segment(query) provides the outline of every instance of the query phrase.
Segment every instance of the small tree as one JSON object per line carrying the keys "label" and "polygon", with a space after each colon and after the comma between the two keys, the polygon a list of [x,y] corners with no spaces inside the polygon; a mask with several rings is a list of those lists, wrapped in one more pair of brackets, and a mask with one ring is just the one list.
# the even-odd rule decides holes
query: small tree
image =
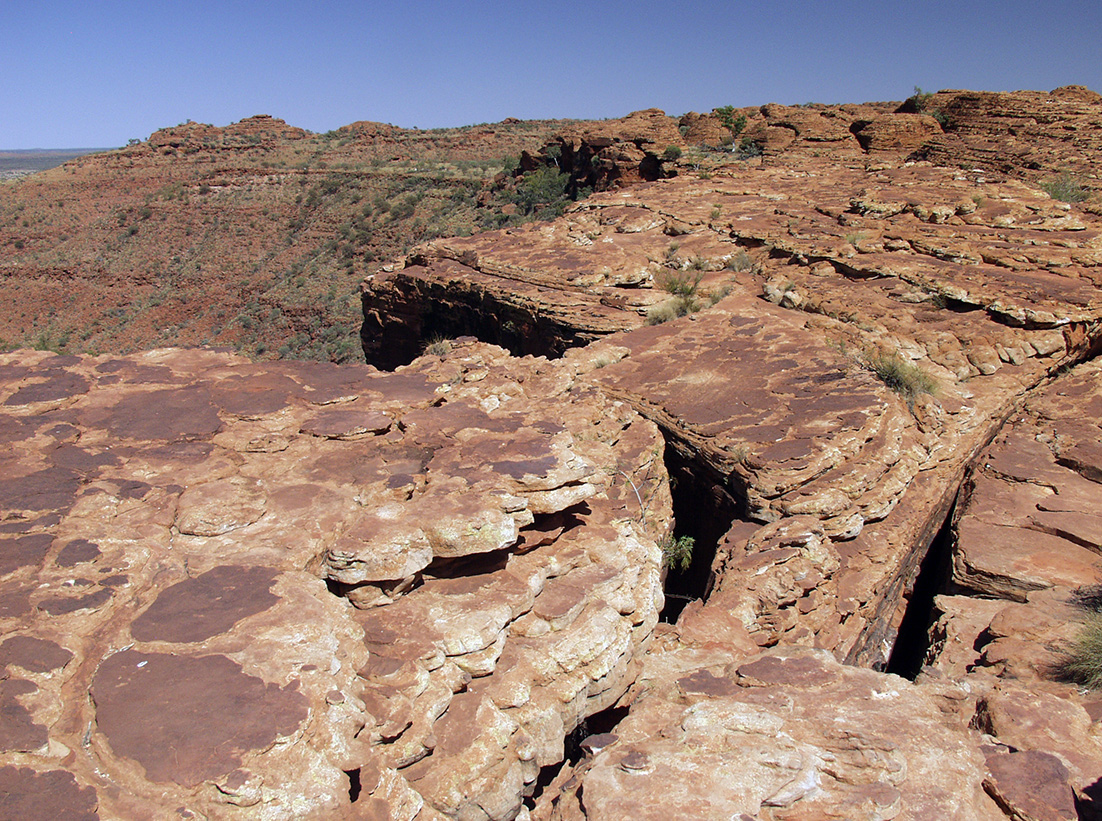
{"label": "small tree", "polygon": [[663,564],[666,569],[684,571],[691,565],[695,543],[694,537],[684,536],[679,537],[669,534],[659,541],[659,546],[662,552]]}
{"label": "small tree", "polygon": [[517,184],[515,201],[525,214],[537,213],[541,216],[556,216],[562,212],[567,202],[566,190],[569,183],[569,175],[552,166],[545,166],[528,174]]}
{"label": "small tree", "polygon": [[731,134],[732,140],[738,137],[740,133],[744,130],[747,120],[746,116],[742,114],[735,115],[735,110],[733,106],[728,105],[714,109],[714,112],[719,119],[721,123]]}

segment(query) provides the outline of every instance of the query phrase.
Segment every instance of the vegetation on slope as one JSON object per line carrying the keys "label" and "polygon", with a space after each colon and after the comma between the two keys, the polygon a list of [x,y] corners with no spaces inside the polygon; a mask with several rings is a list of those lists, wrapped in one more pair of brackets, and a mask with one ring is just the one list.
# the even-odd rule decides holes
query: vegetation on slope
{"label": "vegetation on slope", "polygon": [[0,346],[115,353],[167,345],[224,345],[253,356],[346,361],[360,359],[358,282],[418,242],[442,235],[459,235],[558,215],[566,201],[564,177],[542,168],[525,177],[502,173],[522,150],[536,150],[560,122],[538,122],[424,131],[361,123],[322,135],[311,135],[265,117],[221,129],[190,122],[155,134],[149,141],[104,154],[84,157],[54,170],[0,185],[0,297],[10,307],[0,319]]}

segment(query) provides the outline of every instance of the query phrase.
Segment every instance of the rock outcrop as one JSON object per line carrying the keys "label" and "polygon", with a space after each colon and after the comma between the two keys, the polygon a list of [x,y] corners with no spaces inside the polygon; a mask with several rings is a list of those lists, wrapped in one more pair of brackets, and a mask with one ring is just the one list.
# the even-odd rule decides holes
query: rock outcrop
{"label": "rock outcrop", "polygon": [[1096,174],[1098,153],[1102,150],[1102,95],[1081,86],[1065,86],[1049,92],[1021,91],[1008,93],[961,91],[940,91],[924,101],[925,112],[938,112],[946,124],[944,135],[936,135],[919,150],[919,155],[934,162],[1014,175],[1032,181],[1045,180],[1066,171],[1078,175],[1083,185],[1095,191],[1100,190]]}
{"label": "rock outcrop", "polygon": [[[1099,228],[1090,216],[1015,182],[989,183],[973,175],[926,166],[836,170],[828,177],[791,163],[782,169],[736,169],[708,180],[678,178],[626,193],[595,195],[556,223],[506,234],[438,241],[412,254],[405,267],[377,276],[365,286],[365,350],[412,351],[428,333],[480,333],[493,341],[552,354],[616,330],[631,332],[614,339],[632,355],[599,372],[602,386],[663,426],[675,446],[701,460],[742,504],[745,520],[773,524],[753,537],[741,523],[719,549],[717,591],[738,590],[748,628],[760,631],[763,645],[778,641],[778,630],[840,650],[842,657],[884,663],[891,650],[893,616],[925,550],[947,516],[965,468],[1029,387],[1095,346],[1102,303],[1097,289]],[[699,275],[694,300],[715,306],[670,324],[643,325],[670,298],[661,285]],[[890,381],[877,367],[901,369],[937,395]]]}
{"label": "rock outcrop", "polygon": [[[695,601],[651,648],[644,673],[619,704],[627,719],[582,743],[589,757],[558,775],[529,810],[537,818],[624,817],[669,815],[671,803],[706,817],[789,818],[840,817],[1091,817],[1099,766],[1090,701],[1057,680],[1056,670],[1082,619],[1075,594],[1102,582],[1093,511],[1100,499],[1093,450],[1095,365],[1086,364],[1102,347],[1100,227],[1090,207],[1073,206],[989,169],[960,170],[898,160],[943,127],[935,117],[882,111],[838,140],[829,173],[807,141],[764,146],[766,159],[593,196],[550,226],[430,243],[364,285],[365,352],[413,350],[427,334],[472,332],[515,349],[555,355],[578,344],[609,361],[592,376],[607,395],[623,400],[663,428],[678,481],[711,483],[718,504],[698,497],[682,504],[679,531],[701,539],[686,578]],[[919,574],[940,594],[932,649],[899,638],[906,618],[924,632]],[[883,749],[893,775],[873,775],[880,698],[902,730]],[[815,685],[784,678],[752,683],[742,664],[774,670],[814,668]],[[913,737],[947,751],[943,769],[906,744]],[[868,668],[912,669],[927,663],[916,685]],[[707,547],[716,509],[731,523],[712,553]],[[837,660],[867,668],[852,702],[850,674]],[[1078,397],[1051,411],[1049,390]],[[765,106],[763,118],[810,117]],[[812,688],[805,709],[787,685]],[[854,758],[862,775],[848,774],[841,762]]]}
{"label": "rock outcrop", "polygon": [[0,295],[13,309],[0,315],[0,351],[24,345],[75,353],[128,352],[164,346],[225,345],[255,357],[359,361],[357,285],[366,273],[428,236],[469,233],[500,216],[510,193],[495,181],[507,157],[539,148],[567,123],[560,121],[511,122],[451,129],[407,129],[361,122],[326,134],[311,134],[271,117],[258,115],[223,127],[189,122],[154,132],[148,139],[114,151],[84,156],[57,168],[25,178],[0,190]]}
{"label": "rock outcrop", "polygon": [[[1100,158],[1093,125],[1102,105],[1084,88],[1046,94],[942,92],[899,104],[775,106],[672,119],[650,110],[606,126],[573,125],[528,164],[556,161],[608,188],[547,223],[425,243],[364,279],[362,341],[370,366],[263,363],[205,350],[157,350],[129,357],[74,357],[24,351],[0,357],[0,632],[0,791],[15,815],[441,819],[818,818],[1102,818],[1102,699],[1079,686],[1068,657],[1102,590],[1102,373],[1102,222],[1095,204],[1056,201],[1036,184]],[[395,139],[390,127],[360,122],[330,137],[346,147]],[[703,148],[720,129],[740,137],[729,152]],[[285,127],[267,120],[247,123],[246,135]]]}
{"label": "rock outcrop", "polygon": [[662,178],[671,172],[663,166],[666,148],[682,146],[683,141],[676,121],[657,108],[636,112],[619,119],[568,126],[550,143],[538,152],[524,152],[521,157],[521,169],[532,170],[548,163],[570,175],[575,191],[583,188],[603,190]]}
{"label": "rock outcrop", "polygon": [[634,680],[662,606],[658,539],[669,527],[669,494],[658,431],[624,405],[585,386],[591,361],[518,360],[473,340],[398,374],[304,363],[264,366],[209,351],[160,350],[128,358],[78,358],[39,353],[6,354],[0,364],[0,429],[7,447],[0,501],[0,658],[4,732],[0,734],[0,775],[5,791],[39,818],[47,800],[67,817],[137,817],[179,812],[206,817],[465,817],[512,818],[541,768],[562,761],[564,739],[585,717],[614,703]]}
{"label": "rock outcrop", "polygon": [[974,732],[946,723],[937,698],[903,679],[842,665],[824,650],[773,650],[732,663],[721,652],[679,649],[666,658],[656,652],[640,683],[648,693],[610,735],[589,741],[593,754],[575,769],[570,782],[543,798],[533,817],[553,819],[666,819],[674,807],[685,818],[784,819],[875,819],[906,818],[1001,819],[1006,817],[983,787],[988,772]]}

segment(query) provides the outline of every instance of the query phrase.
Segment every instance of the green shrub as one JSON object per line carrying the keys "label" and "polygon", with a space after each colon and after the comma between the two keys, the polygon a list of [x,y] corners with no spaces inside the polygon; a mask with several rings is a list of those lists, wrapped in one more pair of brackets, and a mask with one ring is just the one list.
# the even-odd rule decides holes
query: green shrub
{"label": "green shrub", "polygon": [[907,99],[906,103],[910,105],[916,113],[923,113],[932,117],[942,126],[943,130],[949,126],[951,122],[950,117],[944,112],[938,109],[930,109],[930,105],[934,96],[933,93],[924,91],[918,86],[914,86],[914,93]]}
{"label": "green shrub", "polygon": [[1083,184],[1081,179],[1072,175],[1068,171],[1055,178],[1041,183],[1040,187],[1054,199],[1069,203],[1077,203],[1087,201],[1090,197],[1090,192]]}
{"label": "green shrub", "polygon": [[38,331],[30,340],[30,348],[41,351],[49,351],[59,354],[66,353],[70,335],[69,331],[61,331],[54,328],[52,324]]}
{"label": "green shrub", "polygon": [[391,205],[390,212],[390,220],[395,221],[406,219],[414,215],[419,199],[418,195],[414,193],[409,193],[396,201]]}
{"label": "green shrub", "polygon": [[741,140],[735,153],[738,160],[745,160],[761,156],[763,152],[762,146],[758,142],[747,136]]}
{"label": "green shrub", "polygon": [[674,296],[685,297],[695,297],[704,274],[703,269],[707,263],[700,258],[696,256],[690,264],[692,270],[680,271],[667,271],[660,278],[658,283],[662,289]]}
{"label": "green shrub", "polygon": [[714,112],[719,119],[721,123],[731,134],[732,138],[736,138],[744,129],[748,118],[743,114],[734,115],[734,106],[727,105],[714,109]]}
{"label": "green shrub", "polygon": [[924,92],[917,84],[914,88],[914,93],[908,98],[907,102],[911,103],[916,112],[922,113],[926,111],[933,97],[933,93]]}
{"label": "green shrub", "polygon": [[663,160],[672,162],[681,158],[683,152],[681,148],[674,145],[669,145],[664,151],[662,156]]}
{"label": "green shrub", "polygon": [[695,546],[695,541],[693,537],[689,536],[674,537],[673,534],[669,534],[658,542],[662,553],[663,565],[666,569],[684,571],[690,566]]}
{"label": "green shrub", "polygon": [[1060,665],[1061,677],[1091,689],[1102,688],[1102,614],[1092,613],[1087,618],[1067,656]]}
{"label": "green shrub", "polygon": [[884,384],[911,403],[922,394],[936,394],[938,386],[936,380],[918,366],[906,361],[897,353],[887,354],[879,352],[865,356],[864,363]]}
{"label": "green shrub", "polygon": [[526,175],[517,185],[515,201],[525,214],[537,213],[541,218],[552,218],[561,214],[568,201],[566,192],[570,176],[553,166],[544,166]]}

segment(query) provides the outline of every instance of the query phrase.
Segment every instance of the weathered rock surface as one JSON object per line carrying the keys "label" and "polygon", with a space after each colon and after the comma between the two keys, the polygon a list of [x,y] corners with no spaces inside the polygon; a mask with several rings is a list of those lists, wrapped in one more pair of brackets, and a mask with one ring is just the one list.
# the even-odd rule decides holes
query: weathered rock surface
{"label": "weathered rock surface", "polygon": [[[945,92],[896,105],[749,108],[732,154],[698,148],[717,136],[718,117],[643,111],[610,126],[579,125],[529,163],[568,163],[576,181],[608,186],[657,179],[593,196],[550,224],[427,243],[364,282],[362,342],[371,362],[396,372],[287,363],[261,366],[208,351],[157,351],[129,358],[86,359],[24,352],[0,359],[0,666],[0,791],[14,814],[131,817],[174,812],[208,817],[557,818],[1095,818],[1102,795],[1102,702],[1061,679],[1060,663],[1100,585],[1102,442],[1102,225],[1094,205],[1065,205],[1032,186],[1076,157],[1097,159],[1095,95],[1075,87],[1031,96]],[[660,625],[662,557],[689,536],[698,541],[687,567],[666,578],[681,611],[675,624]],[[260,119],[242,125],[243,143],[304,139]],[[391,127],[361,122],[341,132],[348,142],[393,140]],[[163,135],[171,151],[207,138],[191,126]],[[923,668],[914,683],[882,671]],[[579,746],[586,758],[554,772]],[[933,621],[930,648],[915,639]]]}
{"label": "weathered rock surface", "polygon": [[639,684],[646,693],[592,758],[580,765],[562,792],[543,798],[533,817],[557,819],[667,819],[672,807],[684,818],[787,819],[877,819],[906,818],[1001,819],[1005,815],[982,787],[987,771],[978,733],[947,723],[936,698],[902,678],[841,665],[824,651],[777,649],[736,662],[722,655],[682,649],[653,655]]}
{"label": "weathered rock surface", "polygon": [[[903,596],[951,505],[967,464],[998,428],[1023,391],[1094,345],[1102,303],[1098,290],[1100,234],[1098,221],[1018,182],[987,183],[972,174],[925,166],[820,169],[790,160],[783,168],[730,168],[721,178],[668,180],[618,193],[596,195],[554,223],[509,233],[436,241],[410,255],[406,266],[365,283],[365,350],[412,351],[431,334],[475,333],[502,344],[551,354],[617,330],[631,332],[609,340],[632,351],[596,375],[604,390],[629,402],[664,428],[676,448],[707,464],[753,522],[775,523],[755,537],[741,525],[719,548],[716,588],[737,589],[744,620],[766,646],[779,640],[817,642],[848,658],[883,663],[890,652]],[[678,322],[643,328],[646,315],[669,298],[661,283],[700,274],[696,302],[716,305]],[[926,373],[937,394],[895,395],[872,371],[876,354]]]}
{"label": "weathered rock surface", "polygon": [[[1096,782],[1102,778],[1102,752],[1094,722],[1096,699],[1061,681],[1059,671],[1102,582],[1099,516],[1102,488],[1097,479],[1102,461],[1097,445],[1102,435],[1102,369],[1096,360],[1080,365],[1030,394],[1023,408],[976,461],[957,514],[952,559],[952,579],[957,595],[939,597],[925,680],[961,680],[977,698],[972,723],[1034,763],[1020,768],[1050,772],[1050,780],[1074,790],[1090,818],[1096,804]],[[1006,805],[1027,801],[1028,790],[1019,789],[1014,798],[1006,791],[1015,778],[991,770],[1000,785],[993,794]],[[998,767],[1009,766],[1007,756],[1000,756]]]}
{"label": "weathered rock surface", "polygon": [[1078,175],[1085,186],[1097,191],[1097,157],[1102,148],[1102,95],[1082,86],[1064,86],[1048,93],[1035,91],[1000,92],[942,91],[930,96],[925,111],[940,113],[946,124],[944,133],[932,137],[920,151],[920,155],[935,162],[1010,174],[1031,180],[1050,178],[1063,171]]}
{"label": "weathered rock surface", "polygon": [[[1090,702],[1053,678],[1053,666],[1076,631],[1072,590],[1097,583],[1098,429],[1093,423],[1059,434],[1074,419],[1096,419],[1093,364],[1075,381],[1063,371],[1098,352],[1102,313],[1100,223],[1090,210],[1057,202],[1035,188],[984,169],[960,171],[895,160],[942,133],[940,120],[913,113],[871,112],[866,124],[835,134],[816,112],[767,106],[746,127],[765,150],[762,164],[732,164],[704,179],[680,178],[591,197],[548,226],[430,243],[364,285],[365,352],[410,350],[434,334],[475,333],[518,350],[555,354],[581,344],[604,364],[590,376],[605,394],[622,399],[663,428],[673,457],[726,496],[730,532],[692,567],[702,595],[650,650],[642,676],[619,704],[629,715],[611,732],[583,742],[591,757],[558,775],[529,810],[537,818],[666,817],[673,807],[694,817],[828,818],[955,817],[1091,817],[1092,786],[1100,777]],[[865,669],[860,697],[833,690],[835,659],[872,667],[888,664],[922,561],[940,533],[956,537],[952,586],[943,589],[927,667],[917,686]],[[796,657],[820,672],[804,709],[780,680],[749,686],[742,664],[782,668]],[[704,310],[663,324],[650,324],[675,298],[667,290]],[[1083,399],[1045,412],[1048,380]],[[689,516],[678,527],[697,536],[716,527]],[[892,724],[891,744],[878,755],[874,735]],[[1018,430],[1023,400],[1038,429]],[[836,142],[829,172],[814,156]],[[798,653],[793,644],[831,650],[831,656]],[[846,161],[867,150],[877,163]]]}
{"label": "weathered rock surface", "polygon": [[512,817],[540,768],[563,759],[563,739],[584,717],[615,702],[632,682],[662,606],[657,539],[669,526],[669,494],[658,431],[623,404],[580,386],[588,361],[515,360],[500,350],[471,341],[397,374],[303,363],[261,367],[226,354],[163,349],[127,358],[82,358],[23,351],[0,359],[0,431],[5,444],[0,502],[0,777],[12,817],[154,817],[178,812],[203,817]]}
{"label": "weathered rock surface", "polygon": [[541,152],[524,152],[521,157],[521,167],[528,171],[551,162],[559,170],[570,173],[574,187],[601,190],[655,180],[677,172],[663,167],[664,151],[671,146],[678,147],[683,144],[677,122],[657,108],[632,113],[625,118],[566,126]]}

